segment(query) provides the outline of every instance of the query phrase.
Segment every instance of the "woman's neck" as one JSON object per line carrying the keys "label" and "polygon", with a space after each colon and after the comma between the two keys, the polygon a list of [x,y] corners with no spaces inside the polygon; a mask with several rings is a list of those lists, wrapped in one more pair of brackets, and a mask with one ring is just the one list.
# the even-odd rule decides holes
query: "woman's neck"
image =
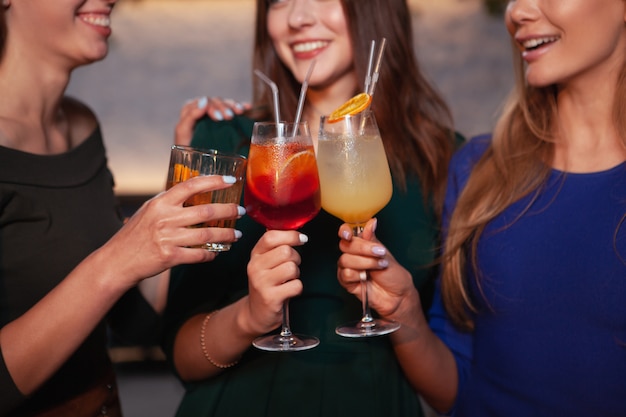
{"label": "woman's neck", "polygon": [[613,119],[613,109],[615,98],[615,86],[618,81],[615,77],[615,83],[605,82],[583,88],[570,86],[559,91],[557,99],[558,112],[557,117],[557,133],[556,137],[554,167],[558,169],[570,172],[593,172],[605,170],[615,166],[626,160],[626,150]]}
{"label": "woman's neck", "polygon": [[50,154],[64,152],[68,148],[67,129],[67,119],[61,105],[64,93],[69,81],[69,71],[63,71],[55,70],[45,63],[38,62],[27,66],[19,59],[14,59],[15,54],[11,53],[11,49],[7,49],[6,54],[0,64],[0,89],[2,96],[0,103],[0,145],[28,152],[42,154]]}

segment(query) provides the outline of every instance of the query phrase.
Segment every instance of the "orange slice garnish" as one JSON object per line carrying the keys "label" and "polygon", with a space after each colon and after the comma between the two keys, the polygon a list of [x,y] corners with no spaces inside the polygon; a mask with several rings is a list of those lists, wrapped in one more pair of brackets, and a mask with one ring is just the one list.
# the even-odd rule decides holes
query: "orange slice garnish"
{"label": "orange slice garnish", "polygon": [[199,171],[195,170],[191,170],[190,168],[183,165],[184,164],[176,163],[174,169],[174,180],[176,183],[184,181],[199,175]]}
{"label": "orange slice garnish", "polygon": [[315,156],[313,150],[306,150],[294,154],[289,157],[278,173],[277,180],[279,182],[283,179],[288,179],[293,178],[302,173],[315,172],[317,168]]}
{"label": "orange slice garnish", "polygon": [[368,108],[371,102],[372,98],[369,94],[365,93],[360,93],[347,101],[342,105],[330,114],[327,120],[330,124],[336,122],[349,115],[354,115],[359,113]]}

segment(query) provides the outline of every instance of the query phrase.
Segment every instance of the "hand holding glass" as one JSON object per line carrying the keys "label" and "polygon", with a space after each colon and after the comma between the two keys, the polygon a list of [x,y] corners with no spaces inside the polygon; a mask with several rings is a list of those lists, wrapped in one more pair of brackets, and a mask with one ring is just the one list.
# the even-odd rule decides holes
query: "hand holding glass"
{"label": "hand holding glass", "polygon": [[[381,138],[373,113],[367,110],[352,116],[347,116],[335,122],[329,122],[327,117],[321,117],[317,154],[322,196],[322,206],[326,211],[351,225],[355,236],[361,235],[365,223],[370,219],[388,203],[392,194],[392,182],[389,168]],[[336,334],[347,337],[362,337],[388,334],[398,329],[401,325],[392,321],[381,319],[374,319],[371,315],[368,301],[367,284],[367,273],[362,272],[362,301],[363,317],[358,321],[337,327]]]}
{"label": "hand holding glass", "polygon": [[[183,204],[189,206],[213,203],[229,203],[240,204],[247,159],[240,155],[225,153],[216,150],[206,149],[200,149],[184,146],[174,145],[171,149],[169,168],[166,184],[166,190],[178,183],[199,175],[228,175],[236,178],[236,183],[227,188],[194,195]],[[224,220],[216,220],[196,225],[193,227],[211,227],[234,228],[236,219],[226,219]],[[207,250],[216,252],[227,251],[231,248],[231,243],[221,242],[207,242],[206,244],[199,246]]]}
{"label": "hand holding glass", "polygon": [[[319,181],[315,154],[307,123],[288,123],[256,122],[253,129],[244,194],[244,202],[247,214],[253,219],[268,229],[279,230],[296,230],[316,216],[320,209],[320,198]],[[290,329],[289,321],[288,300],[283,303],[283,320],[280,334],[260,337],[253,342],[254,347],[269,351],[295,351],[313,348],[319,344],[319,340],[314,337],[293,334]]]}

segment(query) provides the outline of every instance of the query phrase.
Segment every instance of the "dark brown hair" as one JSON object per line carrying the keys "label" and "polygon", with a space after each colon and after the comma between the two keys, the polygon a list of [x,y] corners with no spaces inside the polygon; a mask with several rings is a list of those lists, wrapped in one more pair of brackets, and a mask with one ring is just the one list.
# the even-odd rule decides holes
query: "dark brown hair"
{"label": "dark brown hair", "polygon": [[[454,133],[450,111],[438,92],[432,87],[421,72],[414,51],[411,15],[406,0],[340,0],[344,10],[354,52],[354,65],[358,79],[364,80],[368,64],[371,40],[379,42],[383,37],[387,40],[384,58],[372,107],[379,126],[394,179],[401,187],[405,187],[407,177],[413,175],[419,179],[426,196],[432,197],[436,207],[440,208],[444,191],[448,160],[452,154],[454,143]],[[253,67],[262,71],[277,83],[280,94],[280,111],[284,118],[295,118],[300,85],[276,54],[267,30],[268,0],[257,0],[256,28],[254,46]],[[255,79],[254,102],[270,108],[271,94],[264,84]]]}

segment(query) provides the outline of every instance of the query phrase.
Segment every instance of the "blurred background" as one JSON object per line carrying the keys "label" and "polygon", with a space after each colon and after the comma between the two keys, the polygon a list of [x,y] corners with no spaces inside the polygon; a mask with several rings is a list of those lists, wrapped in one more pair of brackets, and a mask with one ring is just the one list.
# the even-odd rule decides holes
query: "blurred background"
{"label": "blurred background", "polygon": [[[163,190],[173,132],[181,106],[186,100],[203,95],[228,97],[243,101],[250,100],[252,73],[250,69],[254,11],[254,0],[120,0],[113,14],[113,32],[109,56],[103,61],[75,71],[68,92],[88,103],[100,117],[110,165],[116,180],[116,192],[129,211],[146,198]],[[500,13],[504,0],[409,0],[414,25],[416,50],[423,70],[438,88],[452,109],[457,129],[468,137],[490,131],[499,109],[513,82],[509,41]],[[156,346],[136,347],[117,346],[111,351],[118,368],[123,410],[126,417],[172,417],[183,391],[181,385],[166,368],[160,350]]]}
{"label": "blurred background", "polygon": [[[173,132],[181,106],[186,100],[203,95],[228,97],[240,100],[250,100],[252,73],[250,68],[254,10],[254,0],[120,0],[113,15],[113,32],[109,56],[103,61],[75,71],[69,89],[70,93],[86,101],[100,116],[111,167],[115,174],[118,195],[152,194],[162,190]],[[496,113],[512,82],[508,37],[500,16],[488,14],[482,0],[409,0],[414,23],[416,47],[423,69],[442,93],[452,108],[458,130],[469,137],[490,130]],[[483,0],[490,4],[503,0]]]}

